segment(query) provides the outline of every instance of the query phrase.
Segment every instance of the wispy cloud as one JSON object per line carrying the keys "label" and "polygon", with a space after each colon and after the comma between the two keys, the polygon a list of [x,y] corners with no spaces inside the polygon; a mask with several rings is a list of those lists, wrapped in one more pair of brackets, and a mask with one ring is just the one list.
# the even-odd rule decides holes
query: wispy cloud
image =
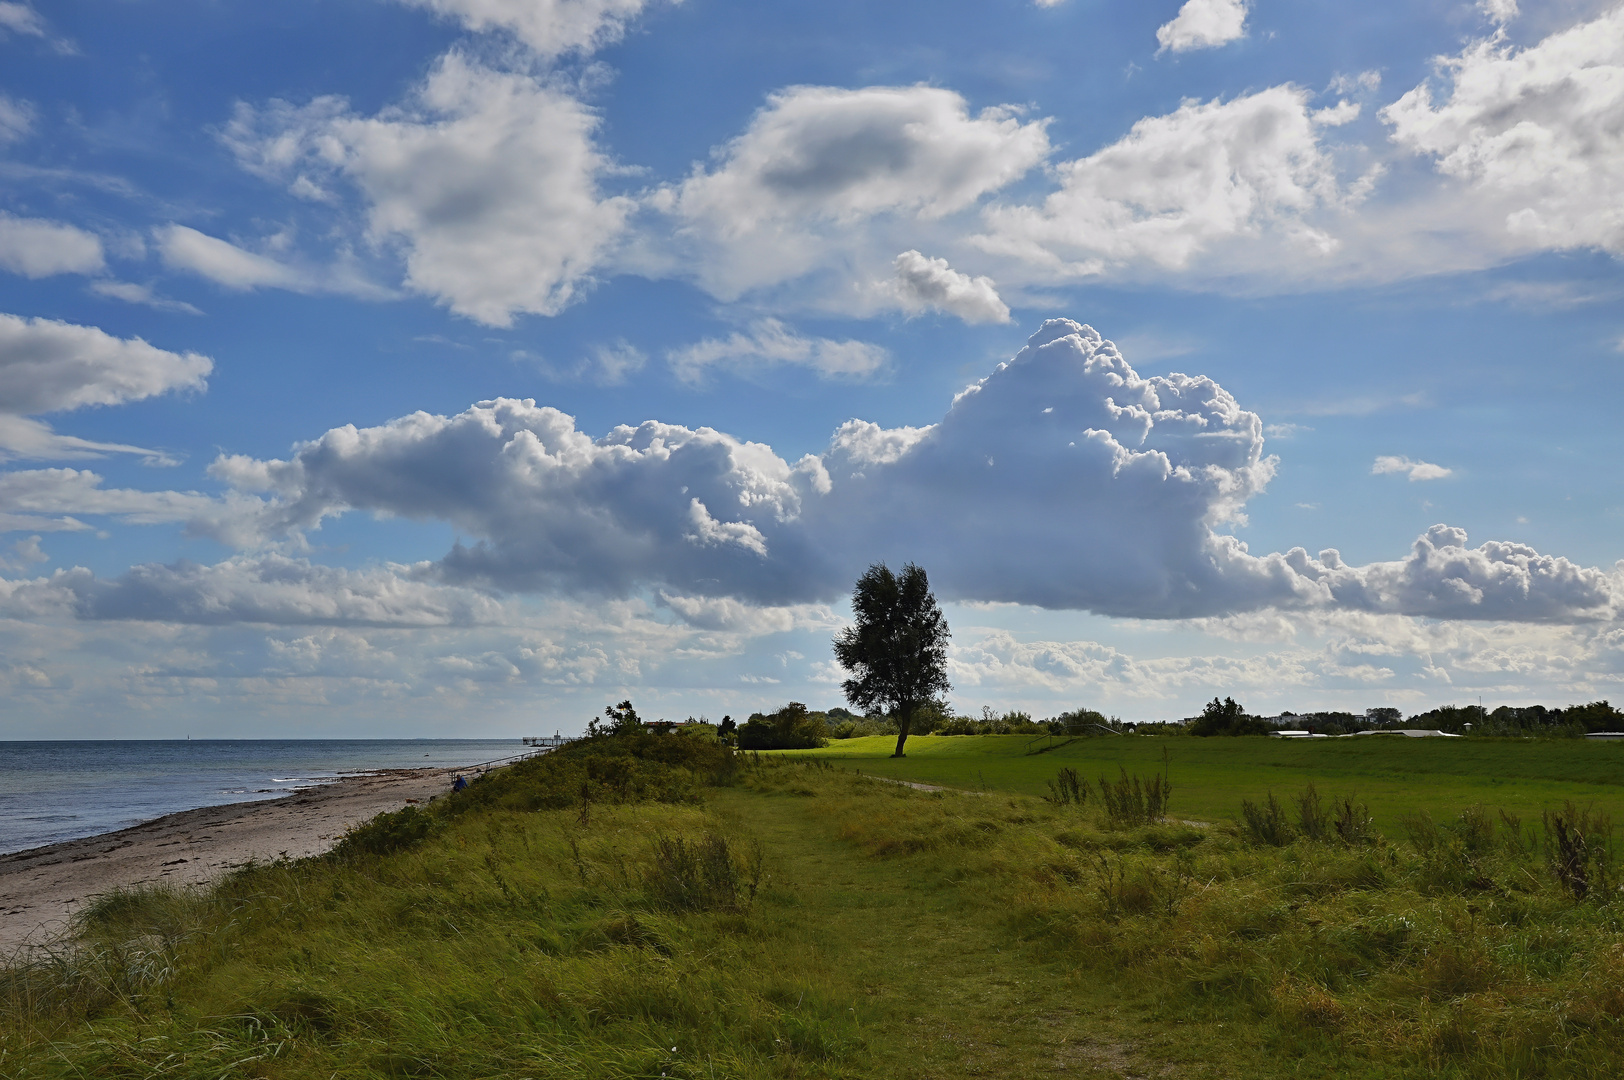
{"label": "wispy cloud", "polygon": [[785,365],[809,367],[825,378],[865,378],[880,372],[889,358],[889,352],[882,347],[855,340],[838,340],[800,335],[778,320],[768,318],[754,323],[746,333],[736,331],[725,338],[709,338],[667,354],[672,368],[684,380],[695,381],[711,368],[757,369]]}

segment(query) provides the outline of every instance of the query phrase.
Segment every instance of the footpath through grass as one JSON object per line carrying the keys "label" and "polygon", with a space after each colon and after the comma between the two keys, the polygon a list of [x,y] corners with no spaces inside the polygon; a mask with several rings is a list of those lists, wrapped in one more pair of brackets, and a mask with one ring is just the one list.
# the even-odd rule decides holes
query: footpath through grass
{"label": "footpath through grass", "polygon": [[1053,804],[1018,794],[926,794],[825,763],[742,757],[681,735],[596,740],[484,779],[461,795],[374,821],[327,858],[251,868],[206,891],[119,893],[94,906],[55,953],[0,969],[0,1076],[17,1080],[77,1077],[577,1077],[606,1078],[1170,1076],[1616,1077],[1624,1066],[1624,906],[1610,872],[1609,828],[1569,815],[1564,849],[1539,828],[1481,810],[1416,820],[1406,842],[1281,820],[1276,831],[1156,823],[1143,805]]}
{"label": "footpath through grass", "polygon": [[777,753],[826,761],[874,775],[973,790],[989,790],[1043,796],[1061,768],[1073,768],[1086,779],[1117,778],[1120,769],[1146,776],[1166,768],[1179,816],[1212,821],[1237,818],[1243,798],[1256,800],[1272,789],[1283,797],[1313,781],[1322,792],[1354,795],[1371,805],[1380,830],[1394,837],[1401,817],[1423,811],[1444,819],[1473,804],[1493,805],[1526,817],[1537,817],[1545,807],[1565,803],[1594,804],[1624,821],[1624,742],[1563,739],[1415,739],[1392,736],[1297,740],[1262,737],[1188,738],[1109,736],[1075,738],[989,735],[911,737],[905,759],[894,759],[895,738],[883,736],[834,741],[823,749]]}

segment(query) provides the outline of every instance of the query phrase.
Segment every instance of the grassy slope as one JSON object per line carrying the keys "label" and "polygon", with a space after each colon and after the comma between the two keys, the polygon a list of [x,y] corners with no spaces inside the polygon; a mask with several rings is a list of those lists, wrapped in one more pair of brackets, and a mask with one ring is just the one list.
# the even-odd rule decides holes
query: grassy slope
{"label": "grassy slope", "polygon": [[[1473,854],[1449,837],[1433,854],[1301,844],[1284,850],[1248,848],[1223,829],[1102,830],[1092,816],[1018,796],[927,795],[834,770],[771,760],[696,805],[595,805],[586,824],[572,807],[519,812],[494,804],[451,819],[425,841],[395,855],[271,866],[239,875],[209,895],[125,897],[86,922],[86,948],[0,983],[0,1074],[11,1080],[85,1076],[454,1077],[920,1077],[1165,1074],[1190,1077],[1381,1076],[1616,1076],[1624,1023],[1624,933],[1612,903],[1576,905],[1546,880],[1539,862],[1497,840]],[[749,911],[681,910],[661,903],[651,884],[653,838],[710,834],[765,845],[765,881]]]}
{"label": "grassy slope", "polygon": [[[864,858],[838,832],[840,814],[881,811],[916,794],[824,772],[768,767],[737,788],[712,790],[704,808],[650,804],[596,808],[584,827],[575,810],[470,813],[412,850],[348,865],[316,860],[253,869],[204,894],[136,893],[116,899],[85,925],[87,951],[16,973],[0,1015],[0,1075],[12,1080],[77,1077],[560,1077],[914,1077],[1017,1076],[1061,1065],[1081,1076],[1103,1075],[1161,1037],[1103,984],[1078,982],[1075,958],[1043,958],[1022,945],[1002,906],[964,888],[953,869],[923,858]],[[645,886],[652,837],[708,834],[765,844],[765,881],[750,911],[676,911],[652,901]]]}
{"label": "grassy slope", "polygon": [[[1075,767],[1085,778],[1116,777],[1119,767],[1145,776],[1161,770],[1163,750],[1167,751],[1175,814],[1211,821],[1236,817],[1242,799],[1256,799],[1271,789],[1284,796],[1312,780],[1324,794],[1353,794],[1371,804],[1380,828],[1391,834],[1400,815],[1423,810],[1445,819],[1469,804],[1484,803],[1537,819],[1542,808],[1564,802],[1592,803],[1624,821],[1624,745],[1578,740],[1411,739],[1383,737],[1294,741],[1266,738],[1086,738],[1067,743],[1024,736],[933,736],[909,738],[906,759],[891,759],[895,738],[875,737],[831,742],[827,749],[783,753],[825,760],[872,774],[974,790],[989,789],[1040,796],[1061,767]],[[1046,745],[1057,748],[1034,755],[1027,751]]]}

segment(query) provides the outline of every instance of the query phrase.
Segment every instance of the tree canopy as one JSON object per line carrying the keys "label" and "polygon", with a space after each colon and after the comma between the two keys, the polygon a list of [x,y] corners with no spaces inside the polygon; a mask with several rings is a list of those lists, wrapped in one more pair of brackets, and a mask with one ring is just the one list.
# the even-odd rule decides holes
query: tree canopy
{"label": "tree canopy", "polygon": [[631,734],[641,729],[642,722],[629,699],[614,706],[607,706],[604,712],[606,723],[601,723],[595,718],[589,721],[586,734],[588,738],[615,735]]}
{"label": "tree canopy", "polygon": [[805,749],[825,746],[828,741],[823,715],[810,712],[805,704],[791,701],[787,706],[771,714],[754,713],[737,730],[738,747],[742,750]]}
{"label": "tree canopy", "polygon": [[865,711],[879,709],[895,715],[899,730],[895,756],[901,758],[916,710],[931,703],[946,707],[942,699],[951,688],[946,673],[947,647],[950,635],[946,620],[929,588],[926,572],[911,561],[895,574],[883,563],[872,565],[855,584],[852,600],[854,624],[837,635],[833,644],[837,661],[854,676],[844,681],[843,690],[850,704]]}
{"label": "tree canopy", "polygon": [[1246,713],[1245,709],[1232,698],[1226,697],[1221,703],[1216,697],[1206,706],[1202,715],[1190,726],[1190,734],[1198,736],[1214,736],[1262,735],[1270,733],[1271,727],[1262,720]]}

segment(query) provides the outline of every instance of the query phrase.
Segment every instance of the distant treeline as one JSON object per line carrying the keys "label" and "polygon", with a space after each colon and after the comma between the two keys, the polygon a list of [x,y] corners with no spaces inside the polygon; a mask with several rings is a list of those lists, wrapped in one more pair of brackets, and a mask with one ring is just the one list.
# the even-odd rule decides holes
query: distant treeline
{"label": "distant treeline", "polygon": [[[915,716],[914,735],[1057,735],[1074,737],[1119,734],[1178,736],[1262,735],[1278,730],[1306,730],[1317,734],[1342,735],[1384,729],[1418,728],[1479,736],[1581,737],[1596,731],[1624,731],[1624,713],[1604,701],[1558,708],[1542,706],[1501,706],[1488,711],[1477,706],[1446,706],[1407,716],[1393,707],[1370,708],[1361,713],[1340,711],[1286,712],[1268,718],[1252,714],[1231,698],[1210,701],[1200,716],[1175,723],[1126,723],[1095,710],[1081,708],[1039,721],[1026,712],[983,709],[980,717],[958,716],[926,709]],[[773,713],[755,713],[723,737],[735,738],[740,750],[807,749],[826,745],[831,740],[898,734],[895,720],[881,715],[860,716],[842,707],[812,711],[804,703],[792,702]]]}
{"label": "distant treeline", "polygon": [[1367,708],[1362,714],[1338,711],[1298,713],[1283,712],[1275,718],[1252,715],[1231,698],[1215,699],[1207,705],[1201,715],[1174,725],[1140,725],[1141,734],[1158,727],[1166,734],[1182,733],[1200,736],[1262,734],[1277,730],[1304,730],[1319,734],[1338,735],[1389,729],[1423,729],[1478,736],[1503,736],[1580,737],[1597,731],[1624,731],[1624,714],[1605,700],[1560,708],[1542,706],[1500,706],[1491,710],[1476,706],[1445,706],[1405,717],[1397,707]]}
{"label": "distant treeline", "polygon": [[[826,745],[831,739],[846,739],[865,736],[896,735],[899,729],[894,719],[880,715],[860,716],[842,707],[817,712],[798,702],[792,702],[774,713],[754,713],[736,729],[737,746],[743,750],[804,749]],[[1044,720],[1034,720],[1029,713],[983,708],[981,717],[955,716],[928,707],[916,712],[912,727],[912,735],[1101,735],[1131,731],[1132,727],[1092,709],[1078,709]]]}

